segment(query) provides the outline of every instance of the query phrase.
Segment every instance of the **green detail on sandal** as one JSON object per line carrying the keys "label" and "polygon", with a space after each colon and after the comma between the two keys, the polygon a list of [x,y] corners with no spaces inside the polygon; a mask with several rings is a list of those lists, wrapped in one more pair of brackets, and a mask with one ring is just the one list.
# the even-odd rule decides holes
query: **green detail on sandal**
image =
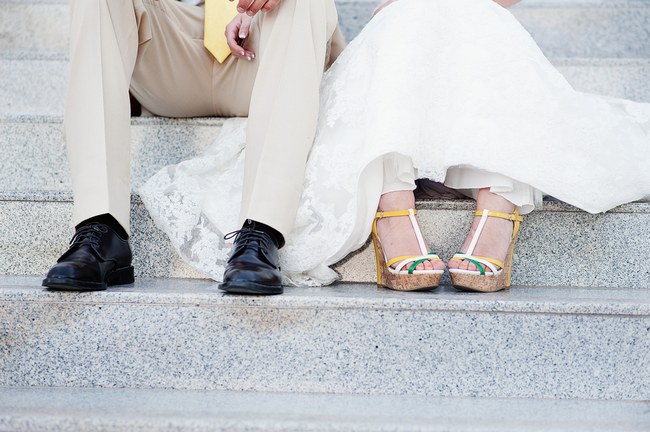
{"label": "green detail on sandal", "polygon": [[418,265],[430,260],[426,259],[421,259],[417,261],[413,262],[413,264],[409,267],[408,272],[408,274],[413,274],[413,273]]}
{"label": "green detail on sandal", "polygon": [[481,277],[482,276],[486,275],[485,268],[482,264],[475,260],[466,257],[463,259],[472,263],[479,269]]}

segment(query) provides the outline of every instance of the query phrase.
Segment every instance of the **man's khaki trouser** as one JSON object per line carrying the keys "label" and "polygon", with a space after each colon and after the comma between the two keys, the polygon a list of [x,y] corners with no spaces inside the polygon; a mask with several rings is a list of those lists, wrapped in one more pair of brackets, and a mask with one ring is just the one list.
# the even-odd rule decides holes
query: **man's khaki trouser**
{"label": "man's khaki trouser", "polygon": [[75,197],[74,224],[99,214],[110,213],[128,232],[130,207],[130,115],[129,90],[145,108],[157,115],[172,117],[217,116],[249,116],[248,136],[241,219],[251,219],[270,225],[286,236],[291,230],[302,191],[305,162],[315,134],[319,104],[319,88],[324,68],[330,64],[343,47],[334,0],[283,0],[274,11],[256,15],[246,47],[257,53],[255,61],[238,60],[232,55],[221,65],[203,48],[203,8],[184,4],[173,0],[72,0],[71,47],[71,69],[65,121],[65,129]]}

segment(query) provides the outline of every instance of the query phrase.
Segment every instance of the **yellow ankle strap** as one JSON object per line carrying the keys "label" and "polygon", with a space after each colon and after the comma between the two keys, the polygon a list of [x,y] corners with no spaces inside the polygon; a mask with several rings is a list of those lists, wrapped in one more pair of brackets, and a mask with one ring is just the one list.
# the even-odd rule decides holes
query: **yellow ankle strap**
{"label": "yellow ankle strap", "polygon": [[[491,217],[500,218],[512,221],[516,221],[523,222],[523,217],[518,214],[518,210],[516,208],[513,213],[507,213],[491,211],[488,211],[488,216]],[[476,216],[483,216],[485,210],[477,210],[475,213]]]}
{"label": "yellow ankle strap", "polygon": [[377,212],[375,218],[378,219],[394,217],[403,216],[409,216],[411,211],[412,210],[413,214],[417,214],[417,210],[413,209],[412,209],[407,210],[390,211],[386,212]]}

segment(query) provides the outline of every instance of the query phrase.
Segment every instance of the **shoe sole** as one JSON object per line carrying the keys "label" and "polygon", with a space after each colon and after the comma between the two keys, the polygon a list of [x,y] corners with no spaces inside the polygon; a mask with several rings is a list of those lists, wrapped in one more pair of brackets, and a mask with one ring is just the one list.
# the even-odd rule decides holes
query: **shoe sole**
{"label": "shoe sole", "polygon": [[64,291],[102,291],[111,286],[126,285],[134,283],[134,269],[131,265],[130,267],[121,268],[107,275],[106,282],[92,282],[68,278],[45,278],[42,283],[42,286],[44,286],[51,290]]}
{"label": "shoe sole", "polygon": [[490,276],[482,275],[476,271],[466,271],[455,269],[450,271],[450,275],[453,286],[459,291],[485,293],[493,293],[509,289],[511,284],[510,281],[510,274],[512,266],[512,260],[514,252],[514,240],[510,246],[505,261],[505,265],[500,274]]}
{"label": "shoe sole", "polygon": [[386,270],[382,267],[381,281],[377,285],[396,291],[401,291],[405,292],[414,291],[429,291],[438,288],[444,272],[413,275],[395,275]]}
{"label": "shoe sole", "polygon": [[219,285],[219,289],[224,292],[230,294],[253,295],[278,295],[283,293],[283,286],[276,286],[266,285],[250,282],[229,282],[227,283],[223,283]]}

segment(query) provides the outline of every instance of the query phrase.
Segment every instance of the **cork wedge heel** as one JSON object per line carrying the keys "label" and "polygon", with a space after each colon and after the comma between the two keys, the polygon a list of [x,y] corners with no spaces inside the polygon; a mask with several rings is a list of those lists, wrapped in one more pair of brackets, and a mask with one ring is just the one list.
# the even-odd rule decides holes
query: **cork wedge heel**
{"label": "cork wedge heel", "polygon": [[[469,270],[453,269],[449,270],[453,286],[460,290],[478,292],[495,292],[507,289],[511,286],[511,280],[512,262],[516,239],[523,217],[519,215],[517,209],[512,213],[493,212],[486,209],[476,211],[474,215],[482,217],[466,253],[457,252],[450,261],[468,261],[474,264],[478,270]],[[502,218],[514,222],[513,233],[506,257],[504,262],[491,258],[472,255],[480,237],[488,217]]]}
{"label": "cork wedge heel", "polygon": [[[398,291],[421,291],[434,289],[438,286],[444,272],[443,270],[416,270],[417,266],[427,261],[442,261],[434,252],[428,252],[419,226],[415,217],[416,211],[412,209],[404,210],[388,212],[377,212],[372,229],[372,237],[375,251],[377,274],[377,285]],[[377,232],[377,221],[383,218],[408,216],[413,227],[422,255],[408,256],[401,256],[390,259],[386,257]]]}

